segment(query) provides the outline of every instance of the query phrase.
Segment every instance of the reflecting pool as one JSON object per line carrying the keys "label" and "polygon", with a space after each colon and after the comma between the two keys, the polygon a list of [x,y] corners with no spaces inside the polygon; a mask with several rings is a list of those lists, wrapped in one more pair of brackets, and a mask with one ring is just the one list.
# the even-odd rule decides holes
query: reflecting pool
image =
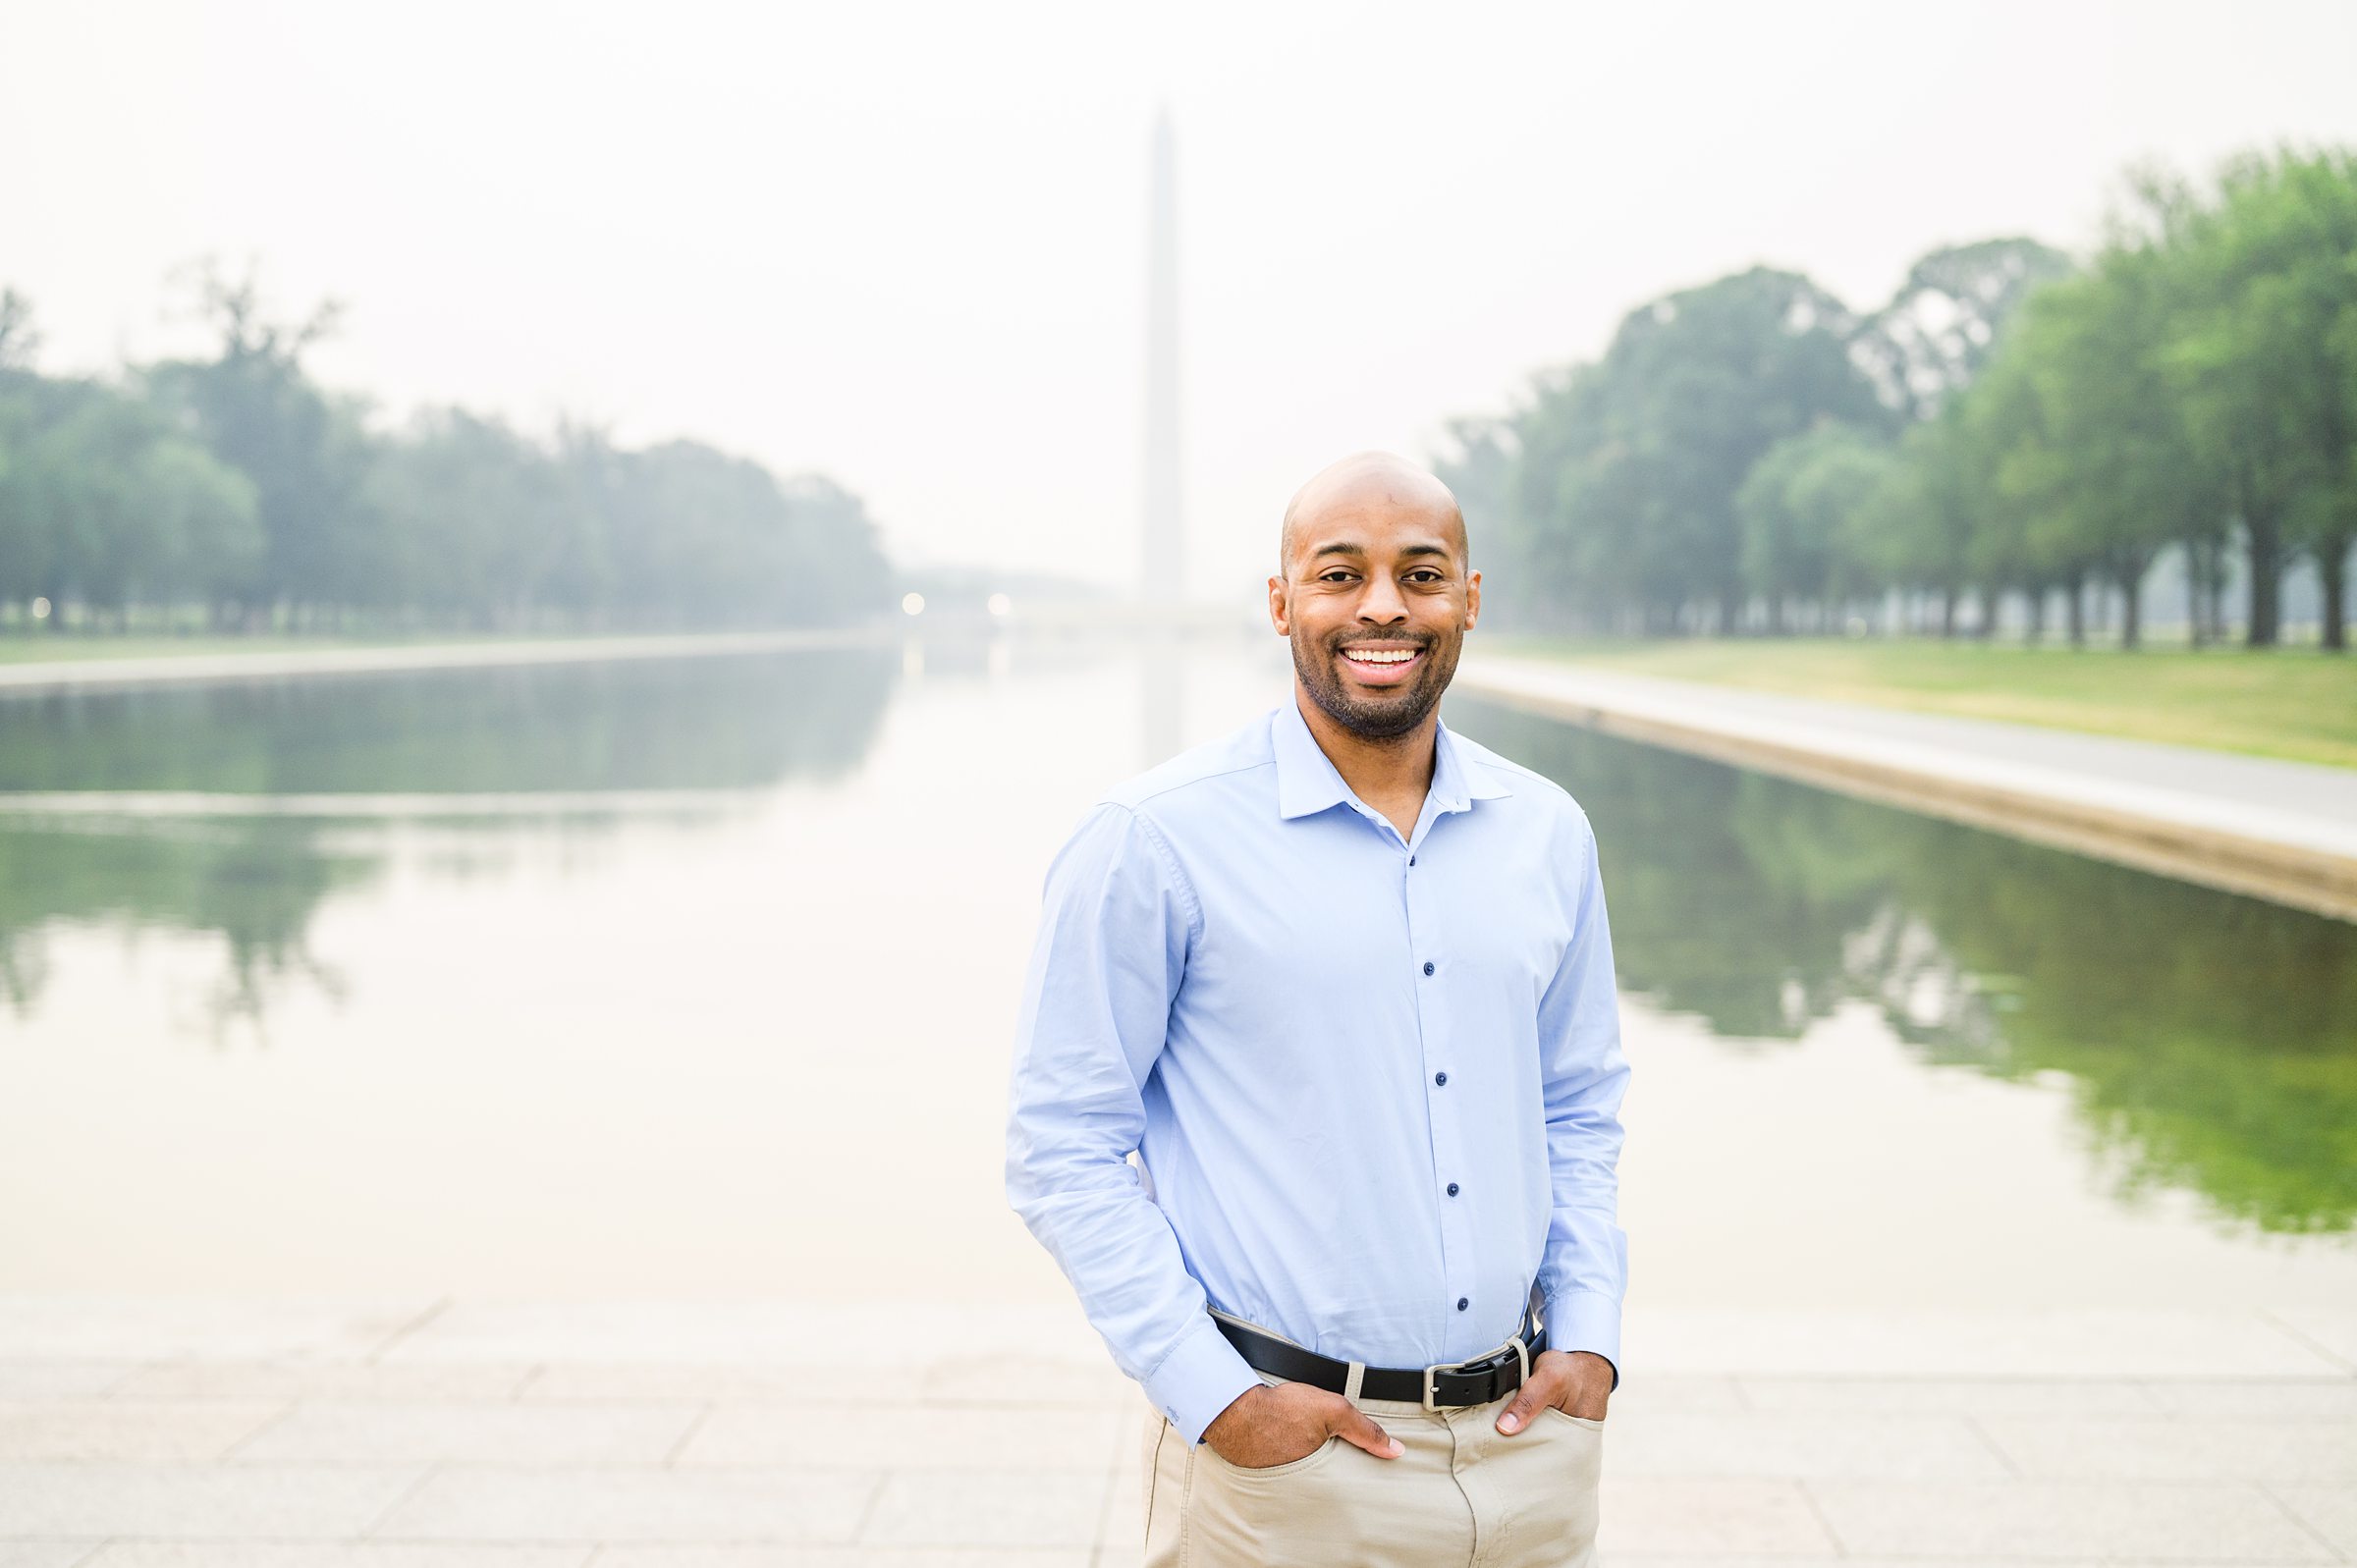
{"label": "reflecting pool", "polygon": [[[1113,645],[1004,641],[257,682],[0,702],[0,1290],[409,1291],[523,1296],[1062,1297],[1064,1283],[999,1196],[1000,1127],[1016,994],[1046,861],[1100,788],[1288,697],[1290,668],[1274,637],[1175,661]],[[1452,697],[1449,723],[1569,787],[1599,829],[1632,1063],[1621,1201],[1637,1304],[2238,1304],[2357,1300],[2357,929]]]}

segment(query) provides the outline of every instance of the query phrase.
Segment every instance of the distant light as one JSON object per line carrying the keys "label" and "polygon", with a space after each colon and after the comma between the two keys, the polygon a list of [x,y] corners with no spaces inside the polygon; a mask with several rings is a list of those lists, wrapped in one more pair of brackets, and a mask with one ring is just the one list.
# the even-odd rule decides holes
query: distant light
{"label": "distant light", "polygon": [[986,603],[989,614],[995,617],[1004,617],[1011,614],[1013,606],[1011,597],[1003,592],[991,594]]}
{"label": "distant light", "polygon": [[903,610],[907,616],[914,617],[921,615],[924,609],[925,603],[923,595],[918,592],[912,591],[905,594],[901,602]]}
{"label": "distant light", "polygon": [[51,607],[50,601],[45,597],[36,597],[31,601],[30,612],[33,619],[38,620],[46,619],[50,613]]}

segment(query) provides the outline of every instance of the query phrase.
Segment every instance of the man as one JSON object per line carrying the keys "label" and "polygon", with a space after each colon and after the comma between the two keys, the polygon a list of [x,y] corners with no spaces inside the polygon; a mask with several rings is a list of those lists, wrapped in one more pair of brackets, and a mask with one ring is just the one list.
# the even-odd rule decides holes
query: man
{"label": "man", "polygon": [[1145,1389],[1147,1564],[1586,1564],[1592,1561],[1604,1416],[1616,1381],[1626,1240],[1615,1217],[1625,1080],[1596,843],[1582,810],[1557,784],[1447,730],[1436,713],[1481,603],[1459,508],[1439,480],[1395,456],[1361,453],[1311,478],[1287,509],[1270,621],[1290,642],[1296,681],[1273,712],[1107,792],[1052,864],[1018,1025],[1006,1155],[1009,1200],[1065,1271],[1119,1366]]}

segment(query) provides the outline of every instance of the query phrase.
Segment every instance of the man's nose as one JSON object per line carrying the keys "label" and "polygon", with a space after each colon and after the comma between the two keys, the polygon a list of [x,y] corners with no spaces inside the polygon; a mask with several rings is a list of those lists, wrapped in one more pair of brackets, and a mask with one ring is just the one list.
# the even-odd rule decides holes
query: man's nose
{"label": "man's nose", "polygon": [[1404,598],[1393,580],[1387,576],[1379,576],[1373,579],[1361,599],[1358,610],[1359,620],[1390,623],[1404,620],[1407,614]]}

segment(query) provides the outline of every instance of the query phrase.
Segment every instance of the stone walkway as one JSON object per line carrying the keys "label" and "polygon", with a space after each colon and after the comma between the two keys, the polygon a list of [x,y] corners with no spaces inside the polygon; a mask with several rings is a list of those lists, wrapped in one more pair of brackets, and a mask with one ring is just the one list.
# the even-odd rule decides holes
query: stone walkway
{"label": "stone walkway", "polygon": [[[968,1305],[337,1303],[105,1299],[0,1295],[0,1568],[1112,1568],[1137,1562],[1142,1401],[1069,1310]],[[2333,1563],[2357,1560],[2357,1310],[2063,1312],[1938,1315],[1653,1311],[1631,1302],[1624,1379],[1608,1420],[1602,1547],[1606,1559],[1656,1568],[1822,1563]]]}
{"label": "stone walkway", "polygon": [[2061,845],[2073,850],[2357,920],[2357,771],[1989,721],[1914,713],[1630,675],[1549,659],[1467,654],[1453,688],[1657,743]]}

